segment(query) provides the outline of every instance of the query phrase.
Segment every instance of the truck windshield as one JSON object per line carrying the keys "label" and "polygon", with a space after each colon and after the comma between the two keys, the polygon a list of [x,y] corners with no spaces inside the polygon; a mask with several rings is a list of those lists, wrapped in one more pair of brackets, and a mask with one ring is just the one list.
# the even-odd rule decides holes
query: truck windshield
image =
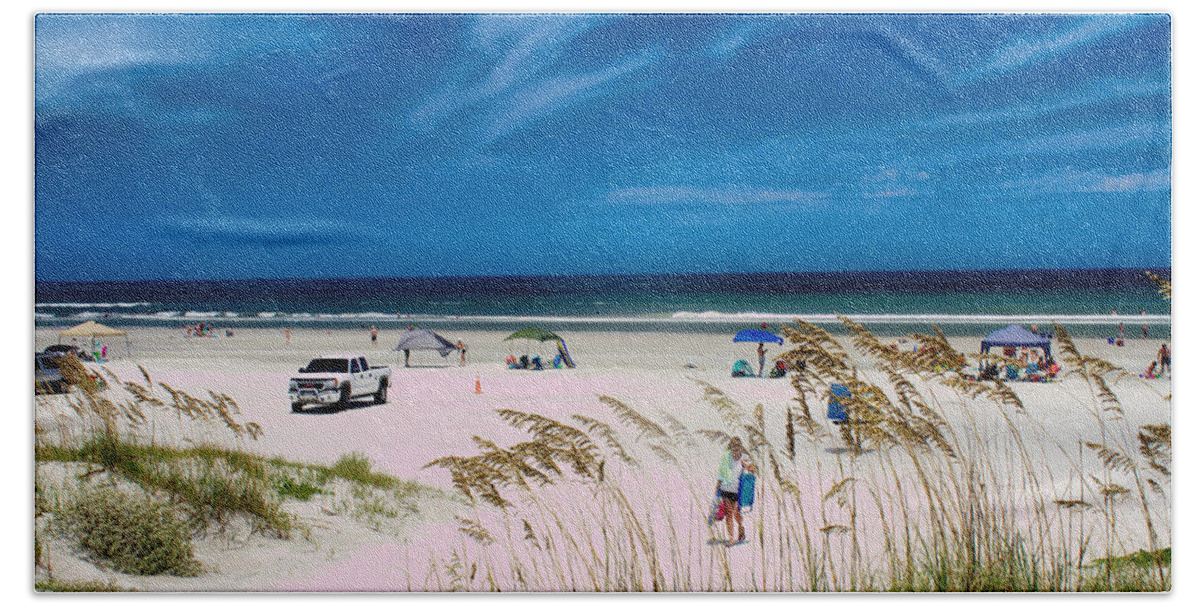
{"label": "truck windshield", "polygon": [[348,370],[348,361],[345,359],[314,359],[302,370],[306,373],[346,373]]}

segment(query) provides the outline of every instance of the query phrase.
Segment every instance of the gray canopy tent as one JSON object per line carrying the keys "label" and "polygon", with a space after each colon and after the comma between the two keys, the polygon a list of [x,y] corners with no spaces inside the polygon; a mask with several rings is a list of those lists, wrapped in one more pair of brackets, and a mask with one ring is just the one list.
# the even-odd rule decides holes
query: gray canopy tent
{"label": "gray canopy tent", "polygon": [[402,334],[395,350],[405,352],[406,358],[405,365],[407,366],[407,353],[414,350],[430,350],[438,352],[443,358],[459,348],[456,345],[445,338],[428,329],[411,329]]}
{"label": "gray canopy tent", "polygon": [[1051,358],[1051,339],[1033,333],[1019,325],[1013,324],[1001,329],[994,331],[987,335],[981,343],[981,354],[987,354],[992,347],[1022,347],[1039,348],[1043,350],[1047,358]]}

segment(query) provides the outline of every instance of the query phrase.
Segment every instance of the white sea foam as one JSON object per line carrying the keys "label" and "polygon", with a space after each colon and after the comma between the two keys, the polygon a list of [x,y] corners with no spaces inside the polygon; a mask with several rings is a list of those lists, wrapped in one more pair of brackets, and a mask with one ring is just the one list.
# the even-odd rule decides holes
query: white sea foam
{"label": "white sea foam", "polygon": [[[104,318],[137,320],[222,319],[230,322],[266,320],[306,322],[349,322],[396,321],[417,323],[435,321],[547,324],[727,324],[790,323],[797,319],[817,323],[838,324],[838,315],[833,313],[766,313],[753,311],[725,312],[709,311],[680,311],[669,314],[648,314],[639,316],[475,315],[395,314],[376,312],[338,313],[286,313],[270,311],[248,315],[231,311],[164,311],[152,313],[80,311],[69,318],[86,319]],[[1034,314],[1022,315],[932,313],[928,314],[849,314],[845,316],[859,323],[898,324],[1042,324],[1046,330],[1053,324],[1105,326],[1126,323],[1130,331],[1142,324],[1161,326],[1171,324],[1171,315],[1114,315],[1108,314],[1072,315]],[[35,319],[47,320],[61,318],[49,313],[35,312]]]}
{"label": "white sea foam", "polygon": [[394,319],[398,317],[393,314],[374,312],[361,312],[359,313],[328,313],[318,314],[317,317],[322,319],[343,320],[357,320]]}
{"label": "white sea foam", "polygon": [[210,319],[222,316],[224,313],[213,311],[185,311],[182,316],[189,319]]}

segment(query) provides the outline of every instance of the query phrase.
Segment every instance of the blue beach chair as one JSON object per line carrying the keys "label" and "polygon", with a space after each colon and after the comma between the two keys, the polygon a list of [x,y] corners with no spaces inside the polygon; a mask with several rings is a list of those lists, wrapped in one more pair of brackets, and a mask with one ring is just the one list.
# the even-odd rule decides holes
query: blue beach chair
{"label": "blue beach chair", "polygon": [[[848,415],[842,406],[835,398],[831,398],[828,405],[827,416],[834,424],[839,424],[846,423],[848,419]],[[830,387],[834,397],[848,398],[852,395],[846,386],[839,384],[832,384]]]}

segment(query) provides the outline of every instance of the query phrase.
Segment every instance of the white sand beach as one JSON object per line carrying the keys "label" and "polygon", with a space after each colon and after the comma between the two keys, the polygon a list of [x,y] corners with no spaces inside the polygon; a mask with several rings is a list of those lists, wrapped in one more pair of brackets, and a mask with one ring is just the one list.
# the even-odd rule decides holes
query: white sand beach
{"label": "white sand beach", "polygon": [[[785,410],[796,405],[796,391],[788,380],[730,377],[730,366],[739,358],[757,364],[753,344],[732,344],[728,335],[662,332],[563,332],[579,368],[521,372],[504,368],[508,354],[539,353],[549,361],[552,346],[503,341],[502,332],[441,332],[452,341],[463,340],[469,347],[469,361],[460,368],[457,352],[444,359],[431,352],[414,352],[411,368],[403,368],[399,354],[390,350],[400,331],[381,331],[378,344],[373,346],[366,331],[292,328],[289,343],[281,329],[237,329],[233,337],[185,338],[177,328],[128,328],[133,355],[126,358],[122,344],[106,367],[122,378],[141,381],[140,365],[157,381],[201,396],[211,389],[236,399],[244,420],[261,424],[263,437],[247,444],[249,451],[297,462],[330,465],[343,455],[357,452],[369,458],[375,470],[443,490],[423,496],[415,514],[403,514],[373,527],[337,511],[328,497],[287,501],[284,508],[312,525],[310,539],[277,540],[236,530],[229,536],[211,535],[197,541],[197,559],[214,569],[197,577],[139,577],[103,570],[60,540],[49,547],[55,576],[66,579],[110,581],[119,586],[154,591],[227,590],[394,590],[444,588],[430,575],[432,557],[447,558],[451,549],[468,547],[454,515],[486,519],[455,495],[447,469],[424,465],[446,455],[470,456],[479,452],[473,435],[507,446],[528,437],[499,419],[496,408],[518,409],[570,423],[573,413],[619,424],[598,396],[612,396],[665,426],[668,415],[690,431],[724,428],[721,415],[702,399],[706,382],[749,410],[761,403],[769,440],[782,446]],[[1099,441],[1096,411],[1083,380],[1070,378],[1054,383],[1009,383],[1025,406],[1008,421],[995,405],[980,403],[977,410],[982,450],[1010,424],[1019,424],[1039,470],[1053,471],[1053,487],[1040,487],[1048,500],[1078,491],[1082,455],[1079,441]],[[757,586],[761,547],[716,548],[703,544],[712,534],[697,503],[708,504],[684,488],[710,487],[721,448],[714,444],[688,440],[677,453],[691,480],[646,465],[642,470],[609,465],[610,482],[633,487],[650,482],[666,494],[675,527],[685,522],[695,529],[676,532],[677,537],[697,540],[688,550],[699,570],[722,551],[741,551],[732,560],[732,578],[737,588],[772,588],[769,581]],[[374,365],[390,365],[393,380],[387,404],[291,412],[286,394],[288,377],[312,357],[328,352],[362,352]],[[1077,341],[1082,353],[1107,359],[1132,375],[1112,384],[1130,428],[1171,421],[1170,380],[1138,378],[1155,355],[1161,341],[1134,339],[1121,349],[1094,338]],[[837,449],[807,449],[795,458],[812,460],[812,477],[795,480],[802,491],[827,489],[841,466]],[[1135,500],[1119,504],[1127,551],[1145,547],[1144,528]],[[171,420],[158,420],[153,432],[158,443],[205,441]],[[61,397],[39,398],[37,423],[50,428],[69,414]],[[966,354],[979,351],[979,338],[950,338],[951,345]],[[39,349],[56,342],[55,328],[37,328],[34,345]],[[1155,514],[1162,545],[1170,545],[1170,522]],[[864,363],[863,376],[878,380],[881,374]],[[815,404],[813,418],[824,422],[824,404]],[[790,347],[768,346],[768,360]],[[48,475],[70,484],[65,469]],[[1006,462],[1013,454],[997,453],[997,462]],[[630,444],[636,435],[628,431],[623,437]],[[483,394],[475,394],[477,377]]]}

